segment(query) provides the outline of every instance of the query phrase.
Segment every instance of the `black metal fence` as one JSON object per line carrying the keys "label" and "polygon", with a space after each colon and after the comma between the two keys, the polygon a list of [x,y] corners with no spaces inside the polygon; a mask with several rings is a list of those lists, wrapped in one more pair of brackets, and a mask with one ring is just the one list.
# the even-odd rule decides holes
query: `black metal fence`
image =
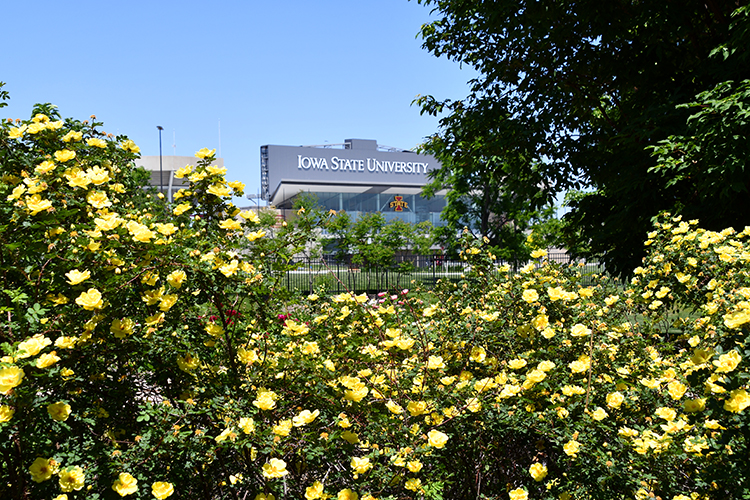
{"label": "black metal fence", "polygon": [[[312,293],[324,286],[327,293],[342,293],[348,291],[355,293],[372,293],[396,290],[409,289],[420,286],[430,289],[440,280],[449,280],[458,281],[470,269],[467,262],[446,259],[444,255],[433,255],[427,256],[412,255],[399,256],[396,263],[389,267],[360,266],[354,263],[341,262],[332,257],[326,257],[322,259],[300,259],[293,261],[295,268],[286,273],[286,285],[288,289],[306,293]],[[603,268],[597,263],[585,263],[578,268],[585,275],[603,272]],[[566,252],[549,252],[548,260],[564,264],[572,263]],[[511,265],[512,269],[517,272],[520,267]],[[499,262],[498,267],[505,263]]]}

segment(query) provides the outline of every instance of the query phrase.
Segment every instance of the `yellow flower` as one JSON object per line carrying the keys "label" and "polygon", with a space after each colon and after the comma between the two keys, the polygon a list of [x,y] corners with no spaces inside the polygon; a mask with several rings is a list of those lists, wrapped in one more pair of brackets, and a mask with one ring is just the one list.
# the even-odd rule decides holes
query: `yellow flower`
{"label": "yellow flower", "polygon": [[288,474],[288,472],[286,469],[286,462],[280,459],[272,458],[269,462],[263,465],[262,469],[264,477],[269,478],[280,478]]}
{"label": "yellow flower", "polygon": [[337,500],[359,500],[359,498],[358,494],[347,488],[338,492],[337,496]]}
{"label": "yellow flower", "polygon": [[539,297],[538,292],[534,289],[525,289],[522,295],[522,300],[528,303],[532,303],[537,301]]}
{"label": "yellow flower", "polygon": [[575,337],[587,336],[591,334],[591,330],[584,325],[579,323],[578,323],[571,328],[571,335]]}
{"label": "yellow flower", "polygon": [[215,149],[209,150],[210,149],[204,147],[195,153],[195,157],[202,159],[209,157],[214,155],[216,150]]}
{"label": "yellow flower", "polygon": [[311,423],[320,413],[319,409],[312,412],[308,410],[302,410],[297,416],[293,417],[292,422],[295,427],[300,427]]}
{"label": "yellow flower", "polygon": [[62,359],[56,355],[56,351],[51,351],[53,352],[43,354],[37,359],[36,364],[37,368],[44,369],[42,368],[47,368],[53,365]]}
{"label": "yellow flower", "polygon": [[32,195],[34,196],[26,196],[26,206],[29,211],[31,215],[35,215],[41,212],[52,208],[52,203],[48,200],[41,199],[41,195],[37,194]]}
{"label": "yellow flower", "polygon": [[563,451],[569,456],[576,458],[580,448],[580,443],[575,440],[569,440],[563,447]]}
{"label": "yellow flower", "polygon": [[368,457],[353,457],[351,461],[350,465],[354,471],[358,474],[364,474],[373,467]]}
{"label": "yellow flower", "polygon": [[528,498],[528,491],[522,488],[518,488],[513,490],[509,491],[509,496],[510,500],[527,500]]}
{"label": "yellow flower", "polygon": [[405,483],[404,487],[409,490],[417,492],[421,490],[422,489],[421,480],[418,478],[409,478]]}
{"label": "yellow flower", "polygon": [[219,223],[219,227],[226,230],[240,230],[242,227],[240,222],[234,219],[225,219]]}
{"label": "yellow flower", "polygon": [[279,436],[288,436],[290,433],[293,425],[291,420],[282,420],[277,424],[273,426],[273,433]]}
{"label": "yellow flower", "polygon": [[154,482],[152,485],[152,495],[159,500],[163,500],[169,497],[174,493],[174,489],[172,484],[168,482]]}
{"label": "yellow flower", "polygon": [[34,356],[40,353],[44,348],[52,343],[50,339],[40,334],[35,334],[35,335],[19,343],[17,356],[19,359],[23,359]]}
{"label": "yellow flower", "polygon": [[572,373],[582,373],[588,370],[590,366],[591,362],[590,358],[585,355],[581,355],[578,360],[572,362],[568,365]]}
{"label": "yellow flower", "polygon": [[9,406],[5,405],[1,405],[3,406],[0,406],[0,423],[2,423],[9,422],[12,418],[14,414],[15,410]]}
{"label": "yellow flower", "polygon": [[449,438],[447,435],[434,429],[429,432],[427,436],[429,445],[439,449],[444,447]]}
{"label": "yellow flower", "polygon": [[145,225],[132,220],[127,223],[127,228],[134,240],[144,243],[150,242],[151,238],[153,238],[157,235],[152,231]]}
{"label": "yellow flower", "polygon": [[533,479],[538,482],[542,481],[546,477],[548,473],[547,467],[540,463],[535,463],[530,466],[529,471]]}
{"label": "yellow flower", "polygon": [[135,493],[138,489],[137,483],[138,483],[137,479],[128,473],[120,473],[118,479],[116,479],[111,488],[116,492],[123,497]]}
{"label": "yellow flower", "polygon": [[594,420],[599,421],[600,421],[604,419],[609,416],[608,415],[604,409],[600,407],[597,407],[597,408],[591,415]]}
{"label": "yellow flower", "polygon": [[676,380],[672,380],[667,386],[668,391],[671,397],[675,400],[679,400],[683,396],[687,389],[687,386]]}
{"label": "yellow flower", "polygon": [[[94,166],[86,172],[86,176],[93,184],[97,186],[109,181],[110,179],[109,171],[99,166]],[[100,206],[96,208],[101,208]]]}
{"label": "yellow flower", "polygon": [[21,125],[23,126],[15,127],[11,127],[8,134],[10,139],[14,139],[21,138],[28,127],[27,125]]}
{"label": "yellow flower", "polygon": [[321,499],[323,496],[324,486],[321,482],[316,480],[312,485],[306,488],[305,493],[305,500],[314,500]]}
{"label": "yellow flower", "polygon": [[23,370],[16,366],[8,366],[10,367],[0,368],[0,394],[7,394],[14,388],[20,385],[25,374]]}
{"label": "yellow flower", "polygon": [[486,358],[486,350],[480,346],[476,346],[471,348],[469,359],[474,362],[479,363],[483,363]]}
{"label": "yellow flower", "polygon": [[75,151],[68,150],[64,148],[63,150],[59,150],[54,153],[54,157],[57,162],[62,163],[69,161],[76,157]]}
{"label": "yellow flower", "polygon": [[255,430],[255,423],[253,419],[249,417],[241,417],[238,422],[238,426],[242,429],[243,433],[248,434],[252,434]]}
{"label": "yellow flower", "polygon": [[181,215],[192,207],[190,203],[182,203],[178,205],[173,209],[173,213],[178,216]]}
{"label": "yellow flower", "polygon": [[219,443],[224,441],[229,438],[231,441],[236,441],[237,435],[232,427],[226,427],[220,434],[214,438],[215,442]]}
{"label": "yellow flower", "polygon": [[254,223],[258,223],[261,221],[260,220],[256,212],[252,211],[243,211],[238,215],[244,219],[250,222]]}
{"label": "yellow flower", "polygon": [[78,466],[69,467],[59,472],[59,483],[60,489],[64,492],[70,492],[74,490],[78,491],[82,489],[85,483],[85,475],[82,468]]}
{"label": "yellow flower", "polygon": [[92,288],[85,292],[81,293],[81,295],[77,298],[75,302],[86,310],[91,310],[102,309],[104,306],[101,293],[97,290]]}
{"label": "yellow flower", "polygon": [[169,284],[173,287],[179,289],[182,285],[186,278],[187,277],[185,272],[181,270],[176,270],[169,274],[166,279]]}
{"label": "yellow flower", "polygon": [[82,139],[82,132],[78,131],[70,131],[65,135],[60,139],[64,142],[79,141]]}
{"label": "yellow flower", "polygon": [[686,412],[690,413],[694,413],[705,410],[705,404],[706,400],[703,398],[697,398],[699,399],[687,400],[683,403],[683,408]]}
{"label": "yellow flower", "polygon": [[720,355],[718,360],[713,361],[713,364],[717,367],[716,372],[721,373],[727,373],[735,370],[737,366],[740,362],[742,358],[736,350],[732,350],[727,353]]}
{"label": "yellow flower", "polygon": [[659,417],[664,419],[669,422],[675,419],[677,415],[676,411],[672,408],[665,407],[661,407],[655,410],[655,414]]}
{"label": "yellow flower", "polygon": [[53,420],[60,421],[66,421],[71,413],[71,409],[70,405],[63,402],[58,402],[47,405],[47,410],[49,415]]}
{"label": "yellow flower", "polygon": [[127,151],[129,151],[136,154],[140,153],[140,149],[132,140],[128,139],[121,144],[121,148]]}
{"label": "yellow flower", "polygon": [[425,413],[428,408],[428,404],[424,401],[412,401],[408,403],[407,408],[408,412],[413,416],[418,416]]}
{"label": "yellow flower", "polygon": [[231,189],[226,186],[222,184],[217,183],[212,185],[207,189],[207,193],[212,194],[218,197],[227,197],[232,194]]}
{"label": "yellow flower", "polygon": [[37,165],[34,170],[37,174],[42,175],[46,174],[52,171],[56,168],[56,165],[53,161],[46,160]]}
{"label": "yellow flower", "polygon": [[261,238],[265,236],[265,231],[259,230],[261,231],[256,231],[248,233],[246,237],[251,242]]}
{"label": "yellow flower", "polygon": [[40,458],[35,459],[29,469],[33,481],[39,483],[50,479],[55,472],[55,465],[51,459]]}
{"label": "yellow flower", "polygon": [[445,368],[445,365],[441,356],[429,356],[428,361],[427,368],[430,369],[438,369]]}
{"label": "yellow flower", "polygon": [[103,140],[99,138],[89,138],[87,141],[87,145],[94,147],[102,148],[106,148],[107,147],[107,143]]}
{"label": "yellow flower", "polygon": [[729,399],[725,401],[724,405],[724,409],[734,413],[738,413],[750,406],[750,396],[745,389],[737,389],[732,391],[731,391]]}
{"label": "yellow flower", "polygon": [[252,404],[258,408],[262,410],[268,410],[273,409],[276,405],[277,396],[275,392],[266,390],[264,389],[260,389],[257,394],[256,400]]}
{"label": "yellow flower", "polygon": [[68,279],[68,283],[71,285],[76,285],[90,278],[91,274],[88,270],[81,272],[76,269],[74,269],[65,274]]}
{"label": "yellow flower", "polygon": [[184,356],[177,356],[177,364],[179,368],[187,373],[189,373],[198,368],[200,362],[199,358],[192,355],[189,353]]}
{"label": "yellow flower", "polygon": [[609,407],[614,408],[619,408],[624,401],[624,395],[619,392],[609,393],[606,397],[606,402]]}
{"label": "yellow flower", "polygon": [[524,359],[520,358],[516,358],[508,362],[509,369],[510,368],[516,370],[524,367],[527,365],[527,361]]}
{"label": "yellow flower", "polygon": [[750,322],[750,309],[745,308],[731,313],[725,314],[723,317],[724,323],[727,328],[734,329],[738,328],[746,323]]}

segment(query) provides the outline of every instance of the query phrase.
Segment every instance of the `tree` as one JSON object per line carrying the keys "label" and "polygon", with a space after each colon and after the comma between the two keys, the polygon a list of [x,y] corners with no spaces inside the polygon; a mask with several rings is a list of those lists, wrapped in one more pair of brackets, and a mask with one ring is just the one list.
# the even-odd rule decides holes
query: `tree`
{"label": "tree", "polygon": [[[464,109],[459,105],[454,112],[442,121],[443,133],[430,136],[422,146],[423,150],[436,156],[440,160],[441,168],[430,172],[430,181],[424,188],[424,196],[431,197],[441,190],[447,189],[447,204],[441,215],[447,225],[435,228],[438,238],[452,252],[460,246],[455,235],[465,228],[477,235],[485,238],[503,260],[522,261],[528,259],[529,249],[526,243],[526,233],[534,224],[542,222],[552,214],[551,201],[542,176],[538,172],[529,144],[530,136],[520,123],[508,116],[503,116],[491,123],[486,122],[486,114],[475,109]],[[439,103],[423,101],[425,107]],[[431,112],[438,111],[430,107]]]}
{"label": "tree", "polygon": [[[582,2],[501,0],[486,2],[468,2],[453,0],[419,0],[424,5],[433,6],[438,19],[422,27],[423,46],[429,51],[475,68],[479,75],[471,81],[470,95],[458,102],[424,97],[417,100],[426,113],[448,112],[441,120],[440,137],[450,136],[468,112],[484,117],[482,122],[472,116],[472,122],[485,124],[485,131],[491,132],[497,124],[511,119],[529,137],[514,150],[503,152],[512,159],[524,154],[529,160],[522,169],[540,174],[548,198],[563,192],[581,190],[569,203],[570,212],[566,215],[565,240],[575,254],[601,256],[613,271],[624,273],[642,261],[641,241],[656,214],[664,210],[676,211],[691,204],[690,190],[678,190],[664,177],[649,170],[656,164],[648,148],[671,136],[686,135],[689,110],[677,105],[693,101],[696,95],[726,81],[742,81],[750,75],[749,66],[742,63],[748,47],[748,11],[731,0],[673,2],[587,1]],[[744,168],[743,187],[732,195],[731,202],[747,197],[748,173]],[[698,216],[713,215],[718,200],[707,202]],[[730,223],[747,221],[748,211],[740,218],[731,219]],[[713,217],[708,227],[726,223]]]}

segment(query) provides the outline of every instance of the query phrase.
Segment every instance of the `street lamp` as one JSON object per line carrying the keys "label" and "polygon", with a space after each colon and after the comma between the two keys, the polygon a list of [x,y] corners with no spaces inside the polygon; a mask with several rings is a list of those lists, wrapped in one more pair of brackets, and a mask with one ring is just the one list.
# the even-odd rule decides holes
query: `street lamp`
{"label": "street lamp", "polygon": [[159,149],[160,171],[160,192],[163,196],[163,178],[162,155],[162,135],[163,127],[161,126],[156,126],[159,131]]}

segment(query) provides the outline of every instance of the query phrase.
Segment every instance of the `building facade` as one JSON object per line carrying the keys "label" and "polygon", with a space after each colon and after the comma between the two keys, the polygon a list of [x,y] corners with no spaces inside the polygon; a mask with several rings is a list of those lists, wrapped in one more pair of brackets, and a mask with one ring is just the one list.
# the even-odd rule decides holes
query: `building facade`
{"label": "building facade", "polygon": [[381,212],[387,220],[398,218],[411,223],[428,221],[435,225],[442,225],[440,213],[445,205],[445,192],[440,192],[429,200],[420,195],[422,188],[428,181],[428,172],[439,167],[439,163],[433,156],[417,154],[411,151],[379,146],[375,140],[349,139],[342,144],[318,146],[288,146],[266,145],[261,147],[261,198],[282,211],[291,209],[296,198],[304,194],[314,195],[323,210],[346,211],[356,218],[361,214]]}
{"label": "building facade", "polygon": [[[186,188],[188,183],[186,178],[176,178],[174,175],[176,171],[188,165],[195,165],[197,160],[194,156],[143,156],[135,161],[136,167],[142,167],[149,172],[150,176],[149,184],[165,195],[169,201],[173,201],[173,195],[180,189]],[[217,158],[212,164],[221,167],[225,166],[223,158]]]}

